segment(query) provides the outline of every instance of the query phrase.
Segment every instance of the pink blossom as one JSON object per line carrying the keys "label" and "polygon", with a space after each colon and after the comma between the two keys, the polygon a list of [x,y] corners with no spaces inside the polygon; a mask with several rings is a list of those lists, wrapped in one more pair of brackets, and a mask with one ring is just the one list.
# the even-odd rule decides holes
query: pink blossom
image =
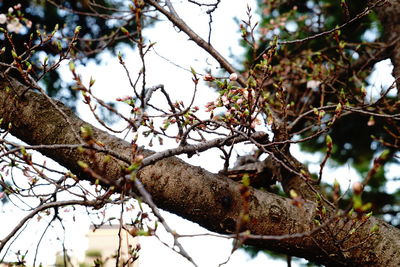
{"label": "pink blossom", "polygon": [[31,28],[32,26],[32,21],[28,20],[27,20],[25,24],[26,24],[26,27]]}
{"label": "pink blossom", "polygon": [[139,161],[139,162],[143,160],[144,158],[145,157],[141,154],[140,154],[135,157],[135,161]]}
{"label": "pink blossom", "polygon": [[23,27],[23,26],[20,22],[18,18],[13,18],[7,25],[7,29],[10,33],[11,32],[19,33],[20,31]]}
{"label": "pink blossom", "polygon": [[229,80],[232,81],[236,81],[238,77],[239,76],[235,73],[231,73],[229,77]]}
{"label": "pink blossom", "polygon": [[116,101],[125,101],[130,100],[133,98],[130,96],[122,96],[124,97],[120,97],[116,98]]}
{"label": "pink blossom", "polygon": [[210,106],[206,108],[206,112],[209,112],[213,110],[215,108],[212,106]]}
{"label": "pink blossom", "polygon": [[206,109],[206,112],[210,112],[211,111],[215,108],[214,103],[215,102],[209,102],[205,105]]}
{"label": "pink blossom", "polygon": [[206,81],[212,81],[216,79],[210,74],[206,74],[203,79]]}
{"label": "pink blossom", "polygon": [[352,188],[354,193],[357,195],[361,194],[363,190],[363,186],[362,183],[357,181],[358,182],[353,183]]}
{"label": "pink blossom", "polygon": [[207,102],[205,106],[206,107],[208,108],[209,107],[213,105],[215,103],[213,102]]}
{"label": "pink blossom", "polygon": [[229,103],[228,97],[225,95],[224,94],[221,98],[221,100],[223,104],[224,105],[228,105]]}

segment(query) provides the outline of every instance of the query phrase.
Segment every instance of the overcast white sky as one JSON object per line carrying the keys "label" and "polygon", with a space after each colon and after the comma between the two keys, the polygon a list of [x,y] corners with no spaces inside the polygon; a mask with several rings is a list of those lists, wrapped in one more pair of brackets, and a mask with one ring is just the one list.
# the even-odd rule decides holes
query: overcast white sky
{"label": "overcast white sky", "polygon": [[[158,23],[152,28],[145,30],[145,35],[147,39],[157,43],[155,48],[158,53],[186,69],[192,67],[197,71],[203,74],[205,69],[211,69],[214,73],[219,74],[218,64],[208,55],[188,39],[186,35],[177,31],[168,21]],[[240,36],[237,23],[233,20],[234,16],[246,20],[246,6],[255,7],[254,1],[230,0],[221,1],[220,6],[213,16],[214,21],[211,42],[227,59],[231,55],[241,55],[243,51],[238,42]],[[112,101],[119,97],[126,95],[132,95],[132,91],[117,58],[105,55],[102,65],[89,64],[86,68],[78,68],[78,72],[88,81],[91,75],[96,81],[94,88],[94,93],[107,101]],[[173,65],[151,52],[147,58],[147,85],[164,84],[165,88],[177,99],[189,103],[193,91],[192,74]],[[220,238],[192,238],[182,241],[187,251],[201,267],[216,266],[226,260],[230,253],[231,247],[231,241]],[[153,238],[141,238],[142,248],[139,261],[140,267],[163,266],[192,266],[185,259],[168,249]],[[208,18],[203,11],[186,1],[176,1],[175,7],[179,15],[197,32],[205,39],[208,34]],[[87,244],[84,236],[88,229],[89,223],[85,216],[78,214],[75,221],[70,218],[66,220],[67,234],[67,245],[82,257]],[[230,261],[224,266],[287,266],[284,261],[273,261],[263,254],[259,254],[255,259],[251,259],[243,250],[234,253]],[[168,213],[164,213],[169,224],[181,234],[205,233],[206,230],[188,221]],[[188,161],[193,164],[201,166],[211,171],[216,172],[221,169],[222,163],[215,151],[211,150],[200,157],[193,157]],[[141,69],[139,57],[135,51],[124,49],[124,59],[133,76]],[[39,232],[43,230],[43,225],[31,223],[28,229],[30,234],[26,235],[20,244],[29,247],[36,245]],[[53,255],[55,251],[60,249],[53,235],[52,241],[42,247],[45,253],[40,254],[40,261],[46,264],[54,263],[54,258],[48,255]],[[206,102],[211,101],[215,98],[216,94],[201,82],[196,100],[196,104],[202,108]],[[0,232],[1,236],[13,226],[22,213],[13,213],[12,218],[5,220],[10,214],[5,207],[5,213],[0,213],[2,222]],[[90,113],[84,105],[80,103],[78,110],[81,117],[96,124]],[[357,174],[348,167],[344,166],[341,173],[347,177],[347,181],[357,179]],[[331,173],[327,172],[326,179],[333,179],[337,173]],[[69,71],[65,68],[64,79],[71,79]],[[318,158],[310,156],[307,160],[316,162]],[[157,146],[153,149],[162,149]],[[295,148],[295,153],[300,153]]]}
{"label": "overcast white sky", "polygon": [[[164,21],[145,31],[145,36],[152,42],[157,42],[155,48],[156,52],[182,67],[188,69],[192,68],[201,73],[210,68],[214,74],[220,74],[219,65],[207,54],[196,46],[193,42],[189,41],[187,36],[171,26],[170,22]],[[240,36],[238,26],[233,17],[246,19],[246,12],[247,4],[254,7],[254,1],[221,1],[220,6],[213,16],[213,30],[211,42],[227,59],[231,54],[239,56],[244,52],[238,42]],[[150,53],[147,58],[147,68],[148,86],[163,84],[173,97],[186,103],[190,101],[193,91],[192,74],[171,64],[153,53]],[[230,240],[212,237],[199,237],[186,239],[181,241],[188,252],[199,266],[217,266],[228,259],[232,247]],[[96,74],[96,81],[105,91],[99,90],[98,94],[105,98],[114,99],[119,96],[132,94],[131,89],[119,64],[115,58],[110,58],[106,70],[100,66],[88,70]],[[192,266],[187,260],[162,245],[154,238],[141,238],[142,249],[138,265],[147,267],[154,266]],[[188,1],[179,1],[175,6],[177,12],[192,28],[204,38],[208,36],[208,18],[203,11],[191,4],[183,3]],[[226,266],[286,266],[286,262],[269,260],[263,253],[253,260],[242,250],[234,253],[231,259]],[[205,233],[206,230],[195,224],[169,213],[164,213],[170,225],[180,233],[184,234]],[[200,158],[195,156],[188,161],[195,165],[200,165],[215,173],[221,169],[222,161],[214,151],[204,153]],[[208,88],[204,82],[201,82],[196,99],[196,104],[202,109],[206,102],[214,100],[217,95],[213,90]],[[136,52],[126,51],[125,61],[133,73],[140,71],[139,58]],[[166,102],[161,99],[153,102],[162,105]],[[155,150],[166,148],[154,146]],[[81,107],[83,111],[87,107]],[[115,70],[111,74],[110,70]],[[109,90],[104,88],[114,88]]]}
{"label": "overcast white sky", "polygon": [[[155,27],[145,30],[145,37],[152,42],[157,42],[155,48],[158,53],[184,68],[188,69],[192,67],[202,74],[207,69],[211,69],[213,73],[220,74],[219,66],[210,56],[196,46],[193,42],[189,41],[186,35],[173,28],[171,23],[165,20],[156,24]],[[245,19],[247,4],[254,7],[254,1],[238,1],[221,1],[220,6],[213,16],[213,32],[211,40],[213,45],[227,58],[232,55],[240,56],[243,50],[238,43],[240,35],[234,17]],[[132,95],[132,91],[124,72],[117,58],[105,54],[102,66],[91,63],[86,67],[77,68],[79,73],[88,81],[91,75],[96,81],[94,91],[96,95],[107,101],[113,101],[118,97],[126,95]],[[173,65],[151,52],[147,57],[147,86],[163,84],[173,97],[186,103],[190,101],[193,91],[192,74]],[[228,259],[232,247],[230,240],[212,237],[182,239],[185,248],[199,266],[217,266]],[[167,248],[154,238],[141,238],[140,242],[142,246],[139,263],[141,267],[160,266],[192,266],[186,259]],[[84,214],[76,214],[74,219],[72,210],[67,208],[62,211],[71,211],[71,216],[65,215],[66,237],[66,245],[81,259],[87,246],[86,236],[90,223]],[[186,1],[176,1],[175,7],[179,15],[198,33],[205,39],[208,34],[208,18],[202,10]],[[41,222],[34,220],[28,224],[27,230],[13,246],[14,250],[19,247],[23,253],[29,247],[28,261],[32,260],[35,246],[47,222],[45,217]],[[64,238],[59,230],[54,231],[50,230],[43,240],[37,263],[54,264],[54,253],[60,249],[59,240]],[[269,259],[264,254],[252,259],[245,253],[240,251],[234,254],[226,266],[258,266],[274,263],[268,266],[287,266],[284,262],[278,263]],[[172,228],[183,234],[205,233],[207,231],[197,225],[165,211],[164,215]],[[199,157],[194,157],[188,161],[195,165],[200,165],[211,171],[216,172],[221,169],[222,163],[215,151],[210,151]],[[11,206],[5,206],[0,214],[2,222],[0,232],[1,236],[7,233],[25,213],[11,210]],[[137,74],[141,67],[139,58],[136,52],[128,49],[123,49],[124,59],[133,76]],[[215,99],[217,94],[208,88],[202,81],[196,99],[196,104],[202,108],[206,102]],[[95,121],[85,105],[79,103],[78,108],[79,115],[84,119],[97,125]],[[72,80],[67,66],[64,66],[63,79]],[[111,210],[108,215],[118,214],[117,210]],[[160,100],[154,99],[153,104]],[[157,150],[163,147],[153,147]],[[160,232],[161,237],[166,235]]]}

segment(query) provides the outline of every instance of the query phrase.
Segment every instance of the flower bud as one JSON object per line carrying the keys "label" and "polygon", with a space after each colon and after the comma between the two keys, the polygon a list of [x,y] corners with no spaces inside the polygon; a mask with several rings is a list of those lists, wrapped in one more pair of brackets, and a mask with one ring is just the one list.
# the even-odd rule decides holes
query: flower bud
{"label": "flower bud", "polygon": [[232,81],[236,81],[238,77],[239,76],[235,73],[231,73],[229,77],[229,80]]}
{"label": "flower bud", "polygon": [[352,187],[354,194],[358,195],[361,194],[362,190],[363,190],[363,186],[361,182],[357,182],[353,183]]}
{"label": "flower bud", "polygon": [[210,74],[206,74],[203,79],[205,80],[203,81],[212,81],[216,79]]}

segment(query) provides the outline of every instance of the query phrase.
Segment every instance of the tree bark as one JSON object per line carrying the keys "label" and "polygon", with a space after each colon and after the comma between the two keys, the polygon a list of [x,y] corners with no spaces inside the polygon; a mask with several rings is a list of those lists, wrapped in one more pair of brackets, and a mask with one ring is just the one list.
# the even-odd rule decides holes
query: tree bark
{"label": "tree bark", "polygon": [[[289,199],[270,193],[250,188],[249,207],[248,215],[250,219],[245,228],[255,235],[271,235],[264,239],[247,238],[244,242],[264,248],[304,258],[330,266],[400,266],[400,231],[375,217],[360,221],[349,219],[345,216],[332,220],[327,219],[333,212],[326,215],[324,227],[317,228],[315,222],[318,215],[317,204],[309,201],[297,206]],[[235,233],[237,223],[240,219],[243,201],[239,184],[221,175],[211,173],[199,167],[190,165],[175,157],[169,157],[144,168],[137,175],[159,207],[195,222],[212,231],[225,234]],[[42,95],[28,90],[27,86],[10,77],[0,74],[0,116],[3,120],[1,126],[5,130],[12,124],[10,131],[14,136],[31,145],[80,144],[73,132],[79,132],[80,127],[88,124],[80,119],[61,103],[53,100],[57,107]],[[117,180],[124,175],[120,168],[128,164],[120,159],[130,159],[132,146],[127,142],[91,126],[96,140],[105,144],[105,149],[111,150],[121,157],[114,157],[109,161],[105,161],[105,153],[96,153],[93,157],[72,148],[66,149],[40,149],[40,152],[56,161],[78,175],[79,179],[94,180],[78,166],[77,161],[86,162],[92,168],[102,172],[102,177],[107,177],[109,185],[118,186]],[[369,230],[378,225],[378,231],[373,234]],[[298,234],[287,238],[278,236]],[[148,155],[153,152],[145,150],[143,154]],[[123,186],[119,186],[118,191],[125,190]]]}
{"label": "tree bark", "polygon": [[[383,39],[387,45],[391,46],[390,54],[390,58],[393,65],[392,75],[397,79],[400,77],[400,0],[388,0],[375,9],[378,15],[380,21],[383,27]],[[397,93],[398,99],[400,96],[400,80],[396,80]],[[371,3],[376,2],[376,0],[370,1]]]}

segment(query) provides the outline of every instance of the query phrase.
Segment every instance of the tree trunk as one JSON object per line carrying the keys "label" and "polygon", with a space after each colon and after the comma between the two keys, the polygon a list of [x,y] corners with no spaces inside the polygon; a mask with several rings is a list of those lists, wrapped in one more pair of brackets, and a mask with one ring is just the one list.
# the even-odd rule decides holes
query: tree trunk
{"label": "tree trunk", "polygon": [[[317,227],[315,221],[321,214],[315,202],[307,201],[298,206],[290,199],[281,197],[274,194],[250,188],[248,215],[250,219],[240,230],[249,230],[252,235],[269,235],[259,239],[248,236],[246,243],[279,252],[304,258],[330,266],[400,266],[400,231],[375,217],[356,220],[343,216],[330,220],[336,212],[330,211],[320,220],[324,227]],[[221,175],[211,173],[201,168],[190,165],[175,157],[170,157],[143,168],[137,175],[159,207],[195,222],[212,231],[225,234],[235,233],[238,221],[240,221],[243,201],[240,191],[241,185]],[[3,120],[1,126],[5,130],[12,124],[10,133],[31,145],[71,145],[80,143],[75,135],[86,122],[82,121],[61,103],[53,100],[53,104],[43,95],[29,91],[27,87],[13,78],[0,73],[0,116]],[[42,147],[39,151],[69,169],[81,179],[94,180],[76,162],[83,161],[92,168],[101,172],[102,177],[108,177],[101,183],[116,186],[118,191],[127,191],[126,186],[118,182],[124,175],[121,170],[121,166],[127,166],[132,149],[131,145],[127,142],[91,126],[96,140],[105,144],[105,148],[113,152],[113,158],[106,162],[104,152],[98,152],[92,157],[73,148]],[[376,225],[379,229],[371,234],[371,229]],[[148,157],[152,152],[147,150],[143,152]]]}
{"label": "tree trunk", "polygon": [[[387,45],[391,47],[390,54],[390,58],[393,65],[393,71],[392,73],[395,79],[400,77],[400,0],[388,0],[375,9],[382,24],[383,28],[383,38]],[[400,81],[396,80],[396,85],[398,90],[397,92],[397,96],[400,97]],[[376,2],[376,0],[369,2]]]}

